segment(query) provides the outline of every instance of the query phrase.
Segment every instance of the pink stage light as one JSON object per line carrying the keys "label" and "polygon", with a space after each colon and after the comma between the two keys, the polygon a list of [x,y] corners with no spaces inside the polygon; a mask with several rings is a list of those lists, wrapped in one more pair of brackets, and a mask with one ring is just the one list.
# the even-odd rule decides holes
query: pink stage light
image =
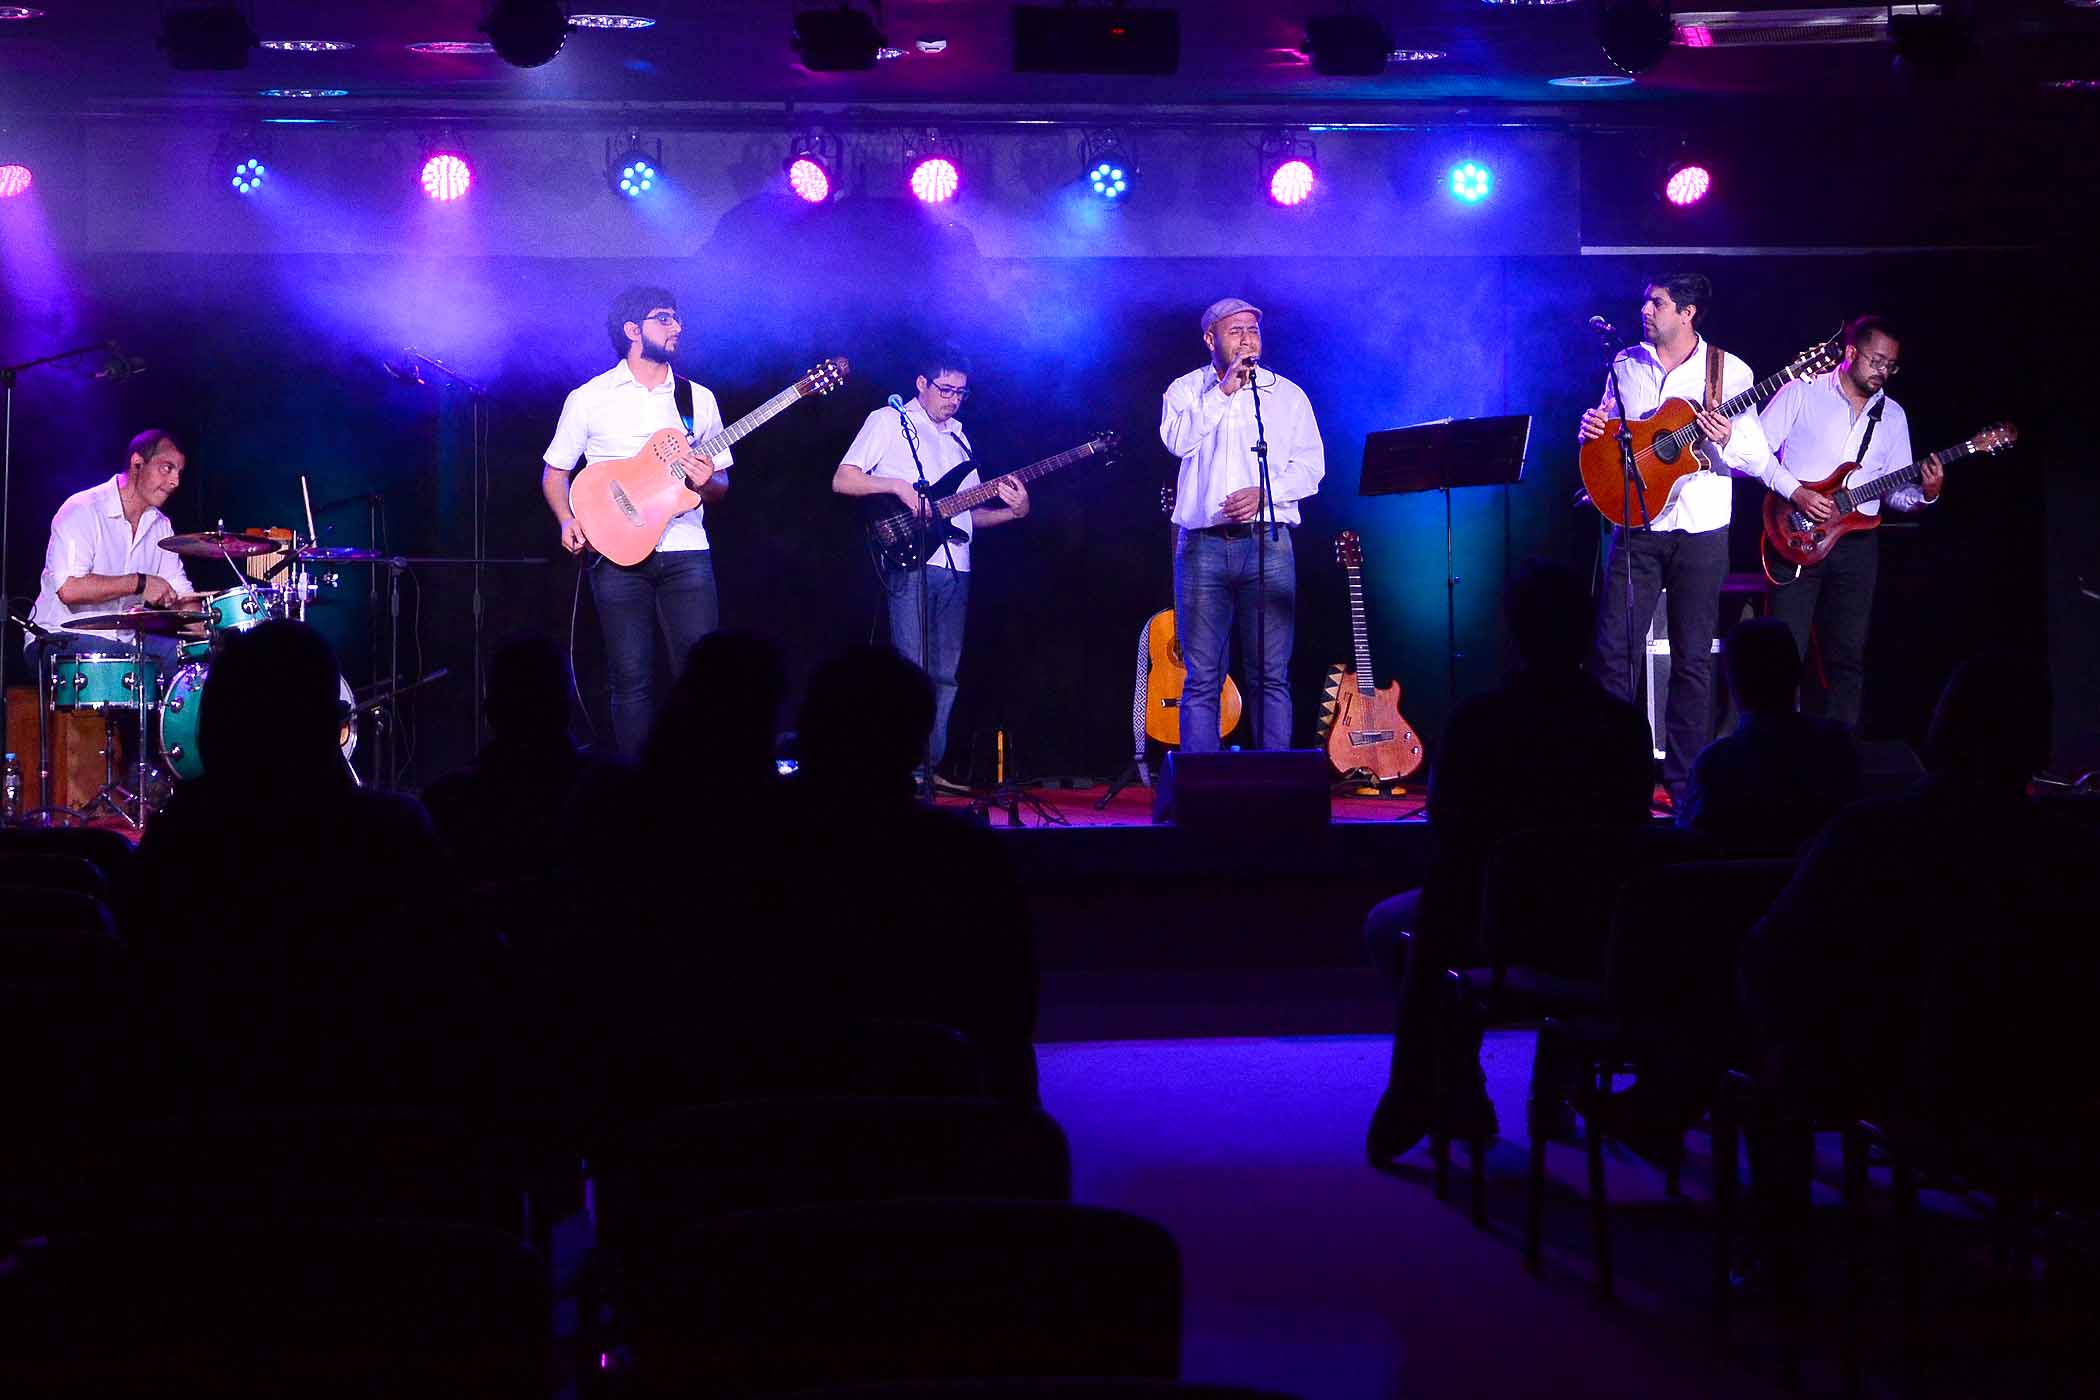
{"label": "pink stage light", "polygon": [[1712,177],[1706,167],[1696,164],[1685,164],[1675,169],[1667,176],[1664,194],[1669,203],[1680,208],[1691,206],[1704,198],[1712,186]]}
{"label": "pink stage light", "polygon": [[28,166],[17,163],[0,164],[0,199],[11,198],[26,192],[33,185],[33,174]]}
{"label": "pink stage light", "polygon": [[909,176],[910,189],[915,197],[928,204],[941,204],[954,197],[960,188],[959,172],[953,161],[941,156],[928,156],[914,165]]}
{"label": "pink stage light", "polygon": [[1311,196],[1316,180],[1315,173],[1310,163],[1303,159],[1292,158],[1278,165],[1270,175],[1268,197],[1276,204],[1287,207],[1298,205]]}
{"label": "pink stage light", "polygon": [[442,153],[430,156],[423,165],[420,178],[423,191],[429,198],[441,202],[450,202],[462,197],[467,193],[472,181],[471,168],[463,158],[455,154]]}
{"label": "pink stage light", "polygon": [[831,197],[832,189],[831,178],[823,164],[807,156],[799,156],[792,160],[788,168],[787,177],[791,189],[800,199],[813,204],[822,203]]}

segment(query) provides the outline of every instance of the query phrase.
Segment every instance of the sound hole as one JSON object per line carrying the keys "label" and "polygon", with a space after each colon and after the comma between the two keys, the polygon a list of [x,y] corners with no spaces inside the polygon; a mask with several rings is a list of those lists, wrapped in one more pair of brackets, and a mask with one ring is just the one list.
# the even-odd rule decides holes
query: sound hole
{"label": "sound hole", "polygon": [[1671,435],[1660,435],[1653,442],[1653,452],[1657,460],[1665,464],[1673,464],[1680,455],[1681,446]]}

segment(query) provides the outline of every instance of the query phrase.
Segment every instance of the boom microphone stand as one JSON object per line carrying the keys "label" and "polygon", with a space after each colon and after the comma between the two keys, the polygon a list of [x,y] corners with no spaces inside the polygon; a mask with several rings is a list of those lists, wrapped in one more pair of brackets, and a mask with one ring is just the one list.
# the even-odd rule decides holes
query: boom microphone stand
{"label": "boom microphone stand", "polygon": [[1277,537],[1279,527],[1272,498],[1269,461],[1258,381],[1260,362],[1250,361],[1247,387],[1252,396],[1257,435],[1253,450],[1257,457],[1259,494],[1255,531],[1257,550],[1256,625],[1256,651],[1255,674],[1259,693],[1253,729],[1254,748],[1260,750],[1266,746],[1267,671],[1266,562],[1268,545]]}
{"label": "boom microphone stand", "polygon": [[[930,486],[918,448],[917,436],[905,412],[901,396],[891,395],[887,402],[898,414],[901,430],[914,464],[919,505],[913,517],[915,563],[911,571],[918,574],[917,605],[921,664],[931,672],[930,617],[930,552],[934,520],[929,493]],[[939,760],[929,752],[925,756],[927,775],[923,797],[931,800],[934,790],[933,765]]]}
{"label": "boom microphone stand", "polygon": [[1643,530],[1653,521],[1645,495],[1645,484],[1636,467],[1625,398],[1619,380],[1618,359],[1609,334],[1599,333],[1608,359],[1607,372],[1619,424],[1617,436],[1622,470],[1622,489],[1620,535],[1617,541],[1624,585],[1624,627],[1629,702],[1633,695],[1638,668],[1644,665],[1635,655],[1636,624],[1631,561],[1632,513],[1634,501],[1638,498]]}

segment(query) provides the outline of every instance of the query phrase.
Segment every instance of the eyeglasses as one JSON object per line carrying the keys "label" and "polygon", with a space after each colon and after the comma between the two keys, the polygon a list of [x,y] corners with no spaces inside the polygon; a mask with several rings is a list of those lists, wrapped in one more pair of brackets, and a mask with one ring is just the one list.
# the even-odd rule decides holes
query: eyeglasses
{"label": "eyeglasses", "polygon": [[1862,363],[1870,369],[1884,373],[1887,377],[1895,377],[1900,371],[1898,360],[1875,354],[1862,353],[1859,357]]}
{"label": "eyeglasses", "polygon": [[657,311],[643,317],[644,321],[656,323],[661,326],[682,325],[682,321],[676,312],[666,311]]}
{"label": "eyeglasses", "polygon": [[945,400],[956,402],[960,402],[967,399],[971,391],[966,387],[945,385],[934,381],[929,387]]}

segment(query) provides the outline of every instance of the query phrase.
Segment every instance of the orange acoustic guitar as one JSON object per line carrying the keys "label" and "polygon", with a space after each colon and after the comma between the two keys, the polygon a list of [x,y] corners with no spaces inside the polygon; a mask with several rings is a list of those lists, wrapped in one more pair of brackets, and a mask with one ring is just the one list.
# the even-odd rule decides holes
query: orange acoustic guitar
{"label": "orange acoustic guitar", "polygon": [[[1786,498],[1770,492],[1764,498],[1762,551],[1765,573],[1776,584],[1792,583],[1805,567],[1824,561],[1840,539],[1852,532],[1876,528],[1881,522],[1881,512],[1862,513],[1861,506],[1879,501],[1904,486],[1920,481],[1923,460],[1855,485],[1852,480],[1860,470],[1859,464],[1848,461],[1822,480],[1802,482],[1808,489],[1829,499],[1838,513],[1828,522],[1818,525]],[[2013,445],[2019,434],[2011,422],[1995,424],[1963,442],[1934,454],[1943,466],[1970,456],[1997,453]]]}
{"label": "orange acoustic guitar", "polygon": [[1362,557],[1360,538],[1354,531],[1344,531],[1336,537],[1336,557],[1348,576],[1354,649],[1354,668],[1339,663],[1329,670],[1321,722],[1330,763],[1339,776],[1365,774],[1382,783],[1411,776],[1425,760],[1420,738],[1399,710],[1401,687],[1396,680],[1381,688],[1375,685],[1368,641],[1361,571]]}
{"label": "orange acoustic guitar", "polygon": [[[1178,635],[1175,609],[1169,608],[1154,614],[1145,627],[1148,656],[1145,709],[1145,733],[1160,744],[1178,747],[1181,741],[1180,706],[1187,673]],[[1238,725],[1243,709],[1240,692],[1229,674],[1223,680],[1219,705],[1221,740]],[[1160,489],[1161,511],[1171,518],[1177,485],[1171,480]],[[1170,525],[1170,533],[1179,529]]]}
{"label": "orange acoustic guitar", "polygon": [[818,364],[803,377],[742,418],[700,441],[678,428],[665,428],[652,435],[635,457],[593,463],[575,473],[570,485],[570,505],[589,545],[612,562],[632,567],[653,553],[672,519],[699,504],[701,498],[686,476],[697,457],[718,455],[789,407],[809,396],[828,393],[846,379],[850,367],[845,357],[833,357]]}
{"label": "orange acoustic guitar", "polygon": [[[1716,469],[1695,421],[1696,407],[1685,399],[1667,398],[1650,417],[1627,422],[1640,489],[1631,491],[1625,476],[1618,437],[1621,419],[1610,419],[1603,435],[1580,445],[1580,475],[1590,500],[1608,522],[1643,527],[1674,503],[1685,481],[1698,471]],[[1790,380],[1822,373],[1835,366],[1842,353],[1834,340],[1809,348],[1780,371],[1719,405],[1717,410],[1724,418],[1733,418],[1773,393]]]}

